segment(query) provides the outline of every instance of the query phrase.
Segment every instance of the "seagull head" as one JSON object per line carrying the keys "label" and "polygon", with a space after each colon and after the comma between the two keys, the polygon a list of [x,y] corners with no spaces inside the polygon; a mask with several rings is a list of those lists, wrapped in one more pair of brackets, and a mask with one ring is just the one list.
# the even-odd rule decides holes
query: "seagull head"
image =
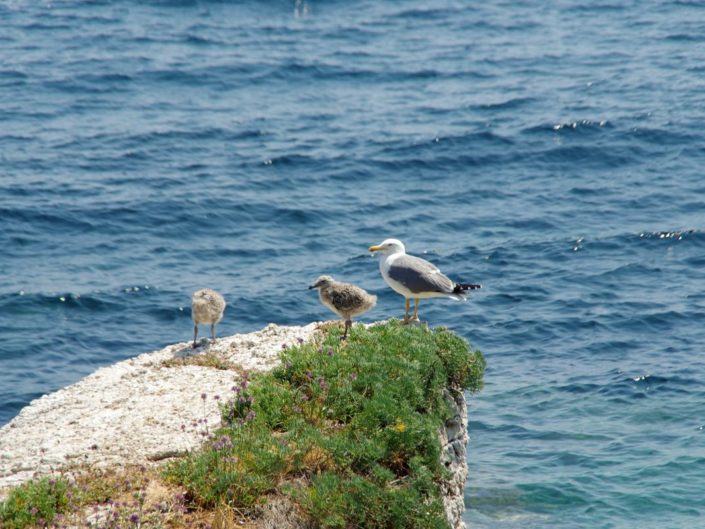
{"label": "seagull head", "polygon": [[326,275],[322,275],[312,284],[307,288],[311,289],[318,288],[323,288],[327,287],[331,285],[336,281],[330,276]]}
{"label": "seagull head", "polygon": [[378,245],[369,247],[369,252],[381,252],[386,255],[389,255],[397,253],[405,253],[405,248],[404,244],[400,241],[396,239],[387,239]]}

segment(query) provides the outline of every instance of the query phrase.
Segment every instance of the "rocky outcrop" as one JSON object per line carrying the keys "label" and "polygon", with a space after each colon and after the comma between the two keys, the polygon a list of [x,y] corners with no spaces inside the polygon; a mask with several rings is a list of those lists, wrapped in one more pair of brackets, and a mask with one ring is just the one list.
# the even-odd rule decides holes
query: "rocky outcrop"
{"label": "rocky outcrop", "polygon": [[[320,325],[313,323],[303,327],[287,327],[271,324],[261,331],[222,338],[215,343],[195,350],[186,341],[100,369],[77,383],[33,401],[14,419],[0,430],[0,500],[9,487],[20,484],[38,475],[47,475],[68,464],[87,464],[105,467],[134,464],[153,465],[197,447],[212,428],[216,427],[220,419],[218,402],[229,397],[231,389],[243,371],[255,370],[264,371],[277,365],[279,352],[282,348],[311,339]],[[442,447],[442,461],[449,473],[449,478],[442,486],[444,506],[452,529],[464,529],[464,486],[467,475],[466,448],[468,440],[466,402],[462,392],[448,388],[445,395],[453,415],[439,431]],[[280,520],[290,506],[278,504],[269,508],[264,519]],[[286,514],[289,525],[296,525],[296,518]]]}
{"label": "rocky outcrop", "polygon": [[[218,400],[228,398],[240,371],[272,369],[278,362],[278,353],[282,348],[310,339],[319,325],[313,323],[303,327],[290,327],[271,324],[260,331],[221,338],[214,344],[204,345],[194,350],[189,342],[180,343],[99,369],[79,382],[33,401],[0,430],[0,499],[4,488],[26,482],[35,475],[46,475],[65,465],[88,464],[101,466],[137,464],[148,465],[197,447],[202,441],[205,434],[220,422]],[[238,372],[222,368],[227,365],[238,366]],[[192,363],[195,354],[205,361]]]}

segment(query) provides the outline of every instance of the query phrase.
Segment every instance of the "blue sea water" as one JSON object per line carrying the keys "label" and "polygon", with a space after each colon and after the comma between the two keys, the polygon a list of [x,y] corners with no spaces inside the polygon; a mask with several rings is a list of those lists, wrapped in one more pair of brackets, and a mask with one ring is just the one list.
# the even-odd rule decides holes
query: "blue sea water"
{"label": "blue sea water", "polygon": [[305,287],[322,272],[360,284],[380,297],[367,321],[402,315],[403,300],[385,286],[367,247],[389,237],[401,238],[410,252],[428,257],[454,278],[484,284],[470,302],[423,301],[420,315],[434,325],[448,325],[484,352],[488,362],[485,390],[469,399],[470,435],[466,522],[472,528],[704,528],[705,516],[705,4],[694,1],[401,1],[264,1],[258,2],[87,0],[9,0],[0,4],[0,420],[4,425],[29,401],[80,379],[99,367],[191,337],[190,293],[204,285],[223,291],[229,304],[220,334],[254,331],[269,323],[300,324],[332,317]]}

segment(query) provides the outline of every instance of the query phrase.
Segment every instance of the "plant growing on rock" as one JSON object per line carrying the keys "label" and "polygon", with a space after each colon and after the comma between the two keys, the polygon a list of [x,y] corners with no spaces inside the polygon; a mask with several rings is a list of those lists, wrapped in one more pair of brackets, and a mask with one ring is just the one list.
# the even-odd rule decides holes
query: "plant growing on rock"
{"label": "plant growing on rock", "polygon": [[214,434],[215,442],[167,468],[168,479],[187,488],[194,504],[203,507],[224,506],[253,513],[273,497],[287,497],[314,527],[343,528],[401,527],[422,529],[447,527],[439,485],[447,473],[440,461],[439,429],[451,415],[443,394],[445,389],[477,391],[482,387],[484,360],[479,351],[471,351],[466,341],[445,329],[430,330],[392,322],[367,329],[356,327],[347,342],[340,343],[337,328],[319,343],[308,343],[282,350],[282,365],[269,373],[259,374],[235,389],[233,399],[221,406],[224,426]]}

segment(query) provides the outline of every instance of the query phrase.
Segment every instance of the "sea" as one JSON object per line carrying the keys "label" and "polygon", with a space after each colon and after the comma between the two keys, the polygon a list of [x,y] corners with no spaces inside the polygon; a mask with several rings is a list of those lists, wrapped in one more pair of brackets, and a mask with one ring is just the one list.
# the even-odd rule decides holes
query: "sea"
{"label": "sea", "polygon": [[378,306],[360,319],[369,322],[403,315],[404,300],[385,285],[368,247],[389,237],[403,240],[408,252],[431,260],[454,280],[483,284],[468,302],[422,300],[419,315],[432,326],[447,326],[469,340],[488,360],[484,390],[468,397],[470,419],[465,521],[471,529],[705,529],[705,3],[695,0],[490,0],[483,2],[444,0],[269,0],[236,2],[197,0],[4,0],[0,5],[0,425],[7,423],[32,400],[75,382],[100,367],[192,337],[190,295],[206,286],[222,292],[228,304],[219,335],[256,331],[271,322],[294,326],[334,317],[307,288],[321,273],[360,285],[379,297]]}

